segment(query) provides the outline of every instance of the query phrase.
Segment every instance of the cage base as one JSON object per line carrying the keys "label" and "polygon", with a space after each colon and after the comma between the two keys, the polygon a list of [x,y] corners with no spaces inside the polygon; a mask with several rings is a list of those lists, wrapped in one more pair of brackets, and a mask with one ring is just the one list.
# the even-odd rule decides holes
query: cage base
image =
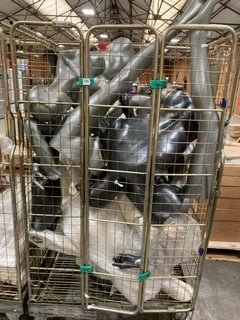
{"label": "cage base", "polygon": [[22,301],[4,300],[0,299],[0,313],[15,313],[17,315],[23,314],[24,312],[23,303]]}
{"label": "cage base", "polygon": [[96,311],[91,311],[84,309],[83,309],[81,305],[76,305],[58,304],[40,303],[36,303],[28,302],[28,314],[31,316],[35,316],[52,317],[61,315],[61,317],[76,318],[80,320],[92,320],[96,319]]}

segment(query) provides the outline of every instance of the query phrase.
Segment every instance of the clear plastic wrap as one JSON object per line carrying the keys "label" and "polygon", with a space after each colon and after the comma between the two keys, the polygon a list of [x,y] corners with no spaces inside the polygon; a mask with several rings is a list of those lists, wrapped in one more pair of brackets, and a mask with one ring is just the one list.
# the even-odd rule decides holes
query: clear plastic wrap
{"label": "clear plastic wrap", "polygon": [[[17,261],[17,254],[20,261],[23,255],[24,249],[24,233],[23,216],[22,203],[21,199],[17,199],[17,225],[16,229],[14,228],[12,199],[13,195],[9,186],[7,189],[0,193],[0,258],[0,281],[15,285],[16,285],[18,281],[17,272],[17,263],[21,263]],[[21,282],[23,286],[26,282],[27,278],[26,270],[23,263],[23,268],[21,274]],[[16,184],[16,197],[20,197],[20,184]],[[16,247],[15,241],[18,241],[19,245],[19,251]]]}
{"label": "clear plastic wrap", "polygon": [[[141,215],[130,201],[125,194],[120,194],[104,208],[89,208],[89,256],[95,272],[99,272],[101,276],[112,281],[113,287],[122,293],[133,305],[137,304],[139,292],[138,268],[121,269],[113,265],[113,257],[122,254],[128,254],[136,256],[141,256],[142,239],[142,228],[140,223]],[[184,262],[196,255],[200,244],[200,230],[198,225],[194,219],[184,214],[177,215],[172,215],[163,225],[153,226],[151,230],[150,249],[148,266],[151,276],[146,280],[144,297],[145,301],[154,298],[159,291],[163,290],[172,298],[181,301],[187,301],[191,300],[193,293],[193,287],[173,276],[173,266]],[[80,260],[81,227],[82,219],[80,208],[80,196],[78,192],[73,195],[69,194],[65,195],[62,206],[63,216],[61,224],[62,231],[54,232],[48,230],[39,232],[33,230],[29,232],[31,241],[42,248],[46,248],[76,256],[76,263]]]}

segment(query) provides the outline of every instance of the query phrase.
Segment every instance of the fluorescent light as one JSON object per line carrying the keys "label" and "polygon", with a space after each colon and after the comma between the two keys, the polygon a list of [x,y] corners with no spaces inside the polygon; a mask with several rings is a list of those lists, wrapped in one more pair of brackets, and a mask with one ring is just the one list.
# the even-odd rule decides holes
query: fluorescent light
{"label": "fluorescent light", "polygon": [[39,5],[39,1],[33,0],[23,0],[27,3],[32,7],[38,12],[39,12],[45,16],[51,21],[57,20],[58,22],[61,21],[69,21],[76,25],[80,27],[83,32],[84,32],[88,31],[88,27],[84,24],[80,18],[76,16],[76,14],[65,0],[59,0],[55,1],[51,0],[41,0],[41,5]]}
{"label": "fluorescent light", "polygon": [[106,34],[100,34],[99,37],[103,39],[108,39],[108,35]]}
{"label": "fluorescent light", "polygon": [[82,9],[82,12],[86,15],[95,15],[95,11],[92,9],[91,9],[85,8],[87,9]]}

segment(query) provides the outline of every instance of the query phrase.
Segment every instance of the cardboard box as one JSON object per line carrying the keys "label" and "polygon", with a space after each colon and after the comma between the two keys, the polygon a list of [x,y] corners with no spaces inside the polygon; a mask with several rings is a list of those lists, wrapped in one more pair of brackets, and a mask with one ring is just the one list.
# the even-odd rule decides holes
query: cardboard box
{"label": "cardboard box", "polygon": [[238,242],[240,242],[240,164],[225,164],[224,168],[223,175],[221,182],[221,195],[218,201],[211,233],[210,240],[213,241]]}

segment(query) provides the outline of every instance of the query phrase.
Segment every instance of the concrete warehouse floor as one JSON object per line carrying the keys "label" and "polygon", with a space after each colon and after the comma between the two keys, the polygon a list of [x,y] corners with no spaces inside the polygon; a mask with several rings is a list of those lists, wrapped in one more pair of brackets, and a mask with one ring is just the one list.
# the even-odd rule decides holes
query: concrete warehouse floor
{"label": "concrete warehouse floor", "polygon": [[[201,284],[195,311],[191,320],[224,320],[228,319],[235,320],[240,320],[240,286],[239,282],[240,274],[240,262],[235,262],[215,261],[207,260],[204,269],[202,276]],[[174,318],[170,315],[164,314],[148,314],[133,316],[127,316],[110,313],[97,312],[97,320],[171,320]],[[0,320],[7,320],[6,316],[0,313]],[[66,319],[58,317],[60,318],[51,318],[51,320],[64,320]],[[176,320],[182,320],[181,317]],[[10,320],[14,320],[13,316]],[[44,318],[38,318],[42,320]]]}
{"label": "concrete warehouse floor", "polygon": [[239,282],[240,276],[240,259],[239,262],[213,261],[206,261],[205,267],[203,273],[195,312],[192,320],[224,320],[228,319],[235,320],[240,320],[240,286]]}
{"label": "concrete warehouse floor", "polygon": [[[237,262],[215,261],[207,260],[203,272],[196,308],[193,314],[192,320],[224,320],[228,319],[235,320],[240,320],[240,286],[239,282],[240,278],[240,260]],[[128,316],[100,314],[99,312],[97,320],[169,320],[173,318],[168,315],[146,314],[133,317]]]}

